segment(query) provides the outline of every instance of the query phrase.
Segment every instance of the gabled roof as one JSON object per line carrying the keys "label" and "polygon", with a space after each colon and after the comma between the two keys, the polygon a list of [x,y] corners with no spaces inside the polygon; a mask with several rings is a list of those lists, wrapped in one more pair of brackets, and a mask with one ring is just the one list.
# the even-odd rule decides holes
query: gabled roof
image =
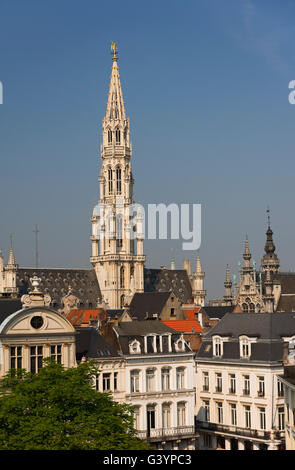
{"label": "gabled roof", "polygon": [[192,290],[190,281],[186,270],[154,269],[144,268],[144,292],[163,292],[172,291],[181,303],[192,302]]}
{"label": "gabled roof", "polygon": [[142,293],[135,293],[131,301],[130,306],[130,316],[136,318],[139,322],[147,318],[151,318],[155,314],[160,314],[166,303],[170,295],[170,292],[144,292]]}
{"label": "gabled roof", "polygon": [[235,308],[235,306],[205,306],[200,309],[208,316],[209,319],[214,319],[216,318],[221,319],[225,315],[228,313],[232,313]]}
{"label": "gabled roof", "polygon": [[168,326],[176,331],[186,333],[201,333],[202,331],[201,325],[200,325],[198,321],[194,320],[190,321],[190,320],[169,320],[167,321],[163,321],[161,322],[167,326]]}

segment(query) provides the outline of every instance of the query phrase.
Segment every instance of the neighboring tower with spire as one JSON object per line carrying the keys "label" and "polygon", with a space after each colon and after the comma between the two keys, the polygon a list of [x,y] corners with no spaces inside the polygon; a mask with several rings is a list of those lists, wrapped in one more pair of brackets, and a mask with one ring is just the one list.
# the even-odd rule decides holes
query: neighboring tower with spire
{"label": "neighboring tower with spire", "polygon": [[15,261],[13,245],[12,235],[10,235],[10,247],[8,259],[8,262],[5,266],[1,249],[0,258],[0,278],[1,276],[0,285],[0,295],[7,297],[17,297],[18,291],[16,284],[16,278],[17,274],[18,266]]}
{"label": "neighboring tower with spire", "polygon": [[280,261],[275,252],[276,247],[273,241],[273,232],[270,225],[270,211],[271,210],[267,209],[268,219],[268,227],[266,233],[265,253],[261,261],[262,272],[267,273],[268,271],[272,274],[277,274],[280,269]]}
{"label": "neighboring tower with spire", "polygon": [[199,254],[197,255],[196,264],[196,271],[192,274],[191,278],[192,288],[192,292],[194,303],[199,306],[204,306],[205,304],[206,290],[204,290],[204,282],[205,272],[202,271],[202,268]]}
{"label": "neighboring tower with spire", "polygon": [[267,270],[266,273],[266,279],[264,283],[265,289],[265,294],[263,298],[264,302],[264,306],[265,312],[269,313],[273,313],[274,311],[274,302],[273,287],[273,283],[271,279],[271,274],[269,270]]}
{"label": "neighboring tower with spire", "polygon": [[243,256],[244,262],[244,266],[240,270],[240,283],[236,302],[241,308],[243,312],[257,313],[263,311],[263,301],[259,287],[259,282],[257,282],[257,274],[254,261],[251,267],[251,253],[249,247],[248,235],[246,237],[244,251]]}
{"label": "neighboring tower with spire", "polygon": [[106,114],[102,122],[101,168],[98,180],[100,189],[98,206],[95,207],[91,218],[92,226],[92,255],[90,260],[96,272],[103,298],[112,309],[124,308],[125,298],[129,296],[131,287],[137,292],[144,292],[144,268],[145,256],[143,252],[143,214],[138,213],[133,224],[129,209],[134,202],[133,191],[134,181],[131,168],[132,145],[131,147],[129,120],[126,115],[121,86],[118,64],[117,47],[113,42],[111,48],[113,56],[113,60]]}
{"label": "neighboring tower with spire", "polygon": [[230,306],[233,304],[232,285],[231,275],[229,265],[227,265],[226,270],[226,275],[224,285],[225,289],[225,293],[224,300],[226,304],[226,306]]}

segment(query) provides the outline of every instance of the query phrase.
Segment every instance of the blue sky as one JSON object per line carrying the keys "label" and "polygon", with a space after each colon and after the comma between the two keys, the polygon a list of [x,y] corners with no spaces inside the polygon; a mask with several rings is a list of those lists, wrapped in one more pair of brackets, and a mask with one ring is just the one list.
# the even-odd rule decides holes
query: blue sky
{"label": "blue sky", "polygon": [[[205,280],[209,298],[222,296],[225,267],[228,262],[235,273],[242,256],[244,239],[248,233],[250,248],[258,265],[263,254],[266,226],[266,209],[269,204],[277,249],[283,270],[295,269],[294,232],[294,138],[295,106],[288,102],[288,82],[295,79],[294,54],[295,2],[268,0],[162,0],[113,2],[88,0],[38,1],[2,0],[0,8],[0,77],[4,90],[4,102],[0,107],[1,207],[0,245],[6,255],[9,247],[9,234],[13,232],[16,258],[21,266],[34,266],[34,224],[39,226],[40,265],[55,267],[88,267],[90,251],[90,215],[98,193],[97,177],[99,169],[98,146],[101,122],[105,112],[111,64],[110,41],[118,42],[120,72],[127,114],[130,118],[133,146],[133,168],[136,197],[143,203],[202,203],[202,240],[200,255],[206,274]],[[181,241],[156,241],[146,241],[147,266],[169,265],[173,248],[177,267],[181,268],[184,257],[195,261],[195,253],[181,251]]]}

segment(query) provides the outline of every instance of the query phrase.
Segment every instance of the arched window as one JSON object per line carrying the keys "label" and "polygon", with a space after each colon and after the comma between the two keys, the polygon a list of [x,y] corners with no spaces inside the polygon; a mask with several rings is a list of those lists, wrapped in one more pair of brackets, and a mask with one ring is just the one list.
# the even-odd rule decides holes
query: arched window
{"label": "arched window", "polygon": [[123,238],[123,227],[122,215],[120,214],[117,215],[116,231],[116,235],[117,245],[118,247],[122,247],[123,242],[122,238]]}
{"label": "arched window", "polygon": [[259,314],[261,311],[261,306],[262,305],[258,304],[256,306],[256,310]]}
{"label": "arched window", "polygon": [[108,143],[112,143],[112,131],[110,130],[108,130]]}
{"label": "arched window", "polygon": [[124,268],[123,265],[120,269],[120,288],[124,288],[125,284],[125,278],[124,280],[125,275]]}
{"label": "arched window", "polygon": [[244,313],[248,313],[248,304],[244,303],[242,305],[242,309]]}
{"label": "arched window", "polygon": [[169,428],[171,425],[171,404],[169,403],[163,403],[162,408],[162,428]]}
{"label": "arched window", "polygon": [[113,171],[110,167],[108,170],[108,188],[109,194],[112,194],[113,190]]}
{"label": "arched window", "polygon": [[118,167],[116,169],[116,188],[117,194],[121,194],[122,185],[121,182],[121,169],[122,168]]}
{"label": "arched window", "polygon": [[255,311],[255,305],[252,303],[250,303],[249,309],[250,313],[254,313]]}
{"label": "arched window", "polygon": [[121,138],[121,134],[120,130],[116,130],[116,144],[120,144]]}
{"label": "arched window", "polygon": [[125,304],[125,297],[123,293],[120,298],[120,308],[123,309]]}

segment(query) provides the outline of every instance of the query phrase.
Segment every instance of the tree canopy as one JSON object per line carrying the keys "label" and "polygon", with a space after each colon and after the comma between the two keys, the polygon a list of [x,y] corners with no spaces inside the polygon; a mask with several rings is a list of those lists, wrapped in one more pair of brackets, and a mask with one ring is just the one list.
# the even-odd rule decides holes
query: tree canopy
{"label": "tree canopy", "polygon": [[11,370],[0,382],[0,450],[131,450],[150,449],[149,445],[138,439],[133,424],[133,416],[132,409],[129,405],[116,403],[109,394],[97,392],[92,385],[91,380],[98,371],[93,363],[83,363],[76,367],[67,369],[51,360],[46,360],[43,367],[38,374],[31,374],[23,370]]}

